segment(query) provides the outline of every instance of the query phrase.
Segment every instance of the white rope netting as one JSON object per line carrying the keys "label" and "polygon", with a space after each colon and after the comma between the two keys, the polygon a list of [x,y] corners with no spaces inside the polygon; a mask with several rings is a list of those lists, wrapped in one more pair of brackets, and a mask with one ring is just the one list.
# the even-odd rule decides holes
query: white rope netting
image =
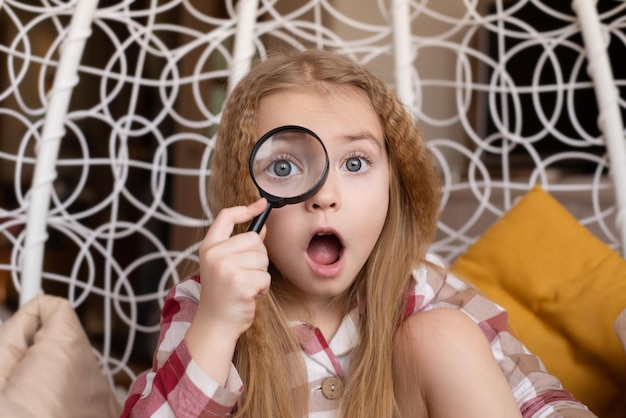
{"label": "white rope netting", "polygon": [[[90,2],[94,9],[85,28],[74,39],[67,34],[79,6],[76,1],[30,1],[0,0],[0,187],[0,274],[18,291],[23,290],[22,273],[33,261],[29,246],[43,247],[42,290],[67,297],[78,311],[110,382],[125,385],[149,364],[157,328],[159,308],[167,289],[195,267],[198,235],[211,221],[205,189],[208,166],[222,103],[230,85],[245,71],[252,55],[263,58],[270,49],[284,47],[333,49],[356,57],[393,84],[422,125],[444,175],[444,210],[433,250],[451,262],[526,191],[537,183],[553,194],[602,240],[615,249],[622,249],[609,161],[625,159],[609,157],[598,121],[598,107],[580,24],[571,4],[535,1],[338,1],[247,0],[218,2],[171,0]],[[609,49],[616,90],[613,101],[623,116],[626,106],[626,73],[618,64],[626,52],[626,3],[606,0],[597,3],[605,48]],[[49,209],[43,206],[43,233],[27,239],[32,198],[38,189],[49,189]],[[73,50],[83,41],[85,45],[75,76],[60,74],[62,49]],[[68,111],[55,131],[45,130],[47,116],[58,109],[54,96],[71,93]],[[47,159],[53,174],[37,179],[35,166]],[[237,7],[250,7],[252,25],[237,25],[246,11]],[[250,43],[239,43],[248,34]]]}

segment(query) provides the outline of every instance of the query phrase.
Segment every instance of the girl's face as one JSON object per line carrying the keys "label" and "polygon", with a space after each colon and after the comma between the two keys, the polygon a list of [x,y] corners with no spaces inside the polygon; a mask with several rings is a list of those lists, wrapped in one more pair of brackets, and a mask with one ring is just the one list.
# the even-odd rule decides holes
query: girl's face
{"label": "girl's face", "polygon": [[382,126],[365,93],[356,88],[330,86],[325,92],[312,88],[290,90],[273,94],[262,99],[258,116],[258,136],[281,125],[299,125],[312,130],[321,138],[327,149],[330,163],[327,180],[319,192],[305,202],[274,209],[267,220],[267,233],[265,241],[271,261],[293,286],[298,301],[310,308],[326,306],[329,300],[345,291],[355,279],[369,256],[380,234],[387,215],[389,195],[389,168]]}

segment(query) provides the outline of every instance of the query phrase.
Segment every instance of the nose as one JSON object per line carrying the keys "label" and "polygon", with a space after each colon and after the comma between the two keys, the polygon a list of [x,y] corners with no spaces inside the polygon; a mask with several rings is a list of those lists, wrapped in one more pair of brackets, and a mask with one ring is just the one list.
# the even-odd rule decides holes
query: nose
{"label": "nose", "polygon": [[340,206],[340,194],[337,182],[334,175],[329,171],[326,181],[319,191],[305,202],[306,209],[311,211],[326,210],[337,210]]}

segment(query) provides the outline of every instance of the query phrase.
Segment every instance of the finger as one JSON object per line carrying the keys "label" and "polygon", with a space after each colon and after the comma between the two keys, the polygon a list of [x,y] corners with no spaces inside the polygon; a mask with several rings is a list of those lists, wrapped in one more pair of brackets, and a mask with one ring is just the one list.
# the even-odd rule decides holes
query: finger
{"label": "finger", "polygon": [[267,204],[266,198],[262,198],[247,206],[240,206],[223,209],[219,212],[210,228],[205,236],[206,239],[212,242],[220,241],[228,238],[232,235],[235,225],[238,224],[248,222],[258,215],[263,212]]}
{"label": "finger", "polygon": [[259,231],[259,236],[260,236],[262,241],[264,241],[267,231],[267,227],[268,226],[264,225],[263,226],[260,232]]}
{"label": "finger", "polygon": [[255,297],[257,299],[261,298],[265,296],[266,296],[269,291],[269,286],[266,286],[259,291]]}
{"label": "finger", "polygon": [[246,290],[244,292],[247,298],[257,299],[266,295],[269,291],[271,283],[271,277],[267,271],[250,271],[249,269],[247,276],[243,282],[239,282],[239,286],[245,286]]}
{"label": "finger", "polygon": [[[257,270],[266,271],[269,266],[269,259],[265,247],[259,243],[258,238],[254,241],[255,245],[251,246],[247,243],[252,241],[249,237],[245,237],[239,242],[219,250],[227,256],[224,259],[224,265],[234,269],[253,270]],[[238,236],[229,241],[225,246],[240,237]]]}
{"label": "finger", "polygon": [[246,281],[239,282],[240,286],[245,287],[245,291],[242,292],[246,294],[246,297],[251,297],[256,298],[264,295],[268,292],[271,281],[271,277],[267,271],[258,271],[249,271],[245,280]]}

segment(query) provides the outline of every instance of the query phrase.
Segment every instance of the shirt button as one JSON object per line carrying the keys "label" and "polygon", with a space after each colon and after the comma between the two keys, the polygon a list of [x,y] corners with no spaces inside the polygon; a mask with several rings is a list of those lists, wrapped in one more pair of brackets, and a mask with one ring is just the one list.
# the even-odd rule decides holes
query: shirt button
{"label": "shirt button", "polygon": [[332,400],[339,398],[343,394],[344,384],[340,378],[336,377],[330,377],[325,379],[322,383],[321,389],[323,394],[327,399]]}

